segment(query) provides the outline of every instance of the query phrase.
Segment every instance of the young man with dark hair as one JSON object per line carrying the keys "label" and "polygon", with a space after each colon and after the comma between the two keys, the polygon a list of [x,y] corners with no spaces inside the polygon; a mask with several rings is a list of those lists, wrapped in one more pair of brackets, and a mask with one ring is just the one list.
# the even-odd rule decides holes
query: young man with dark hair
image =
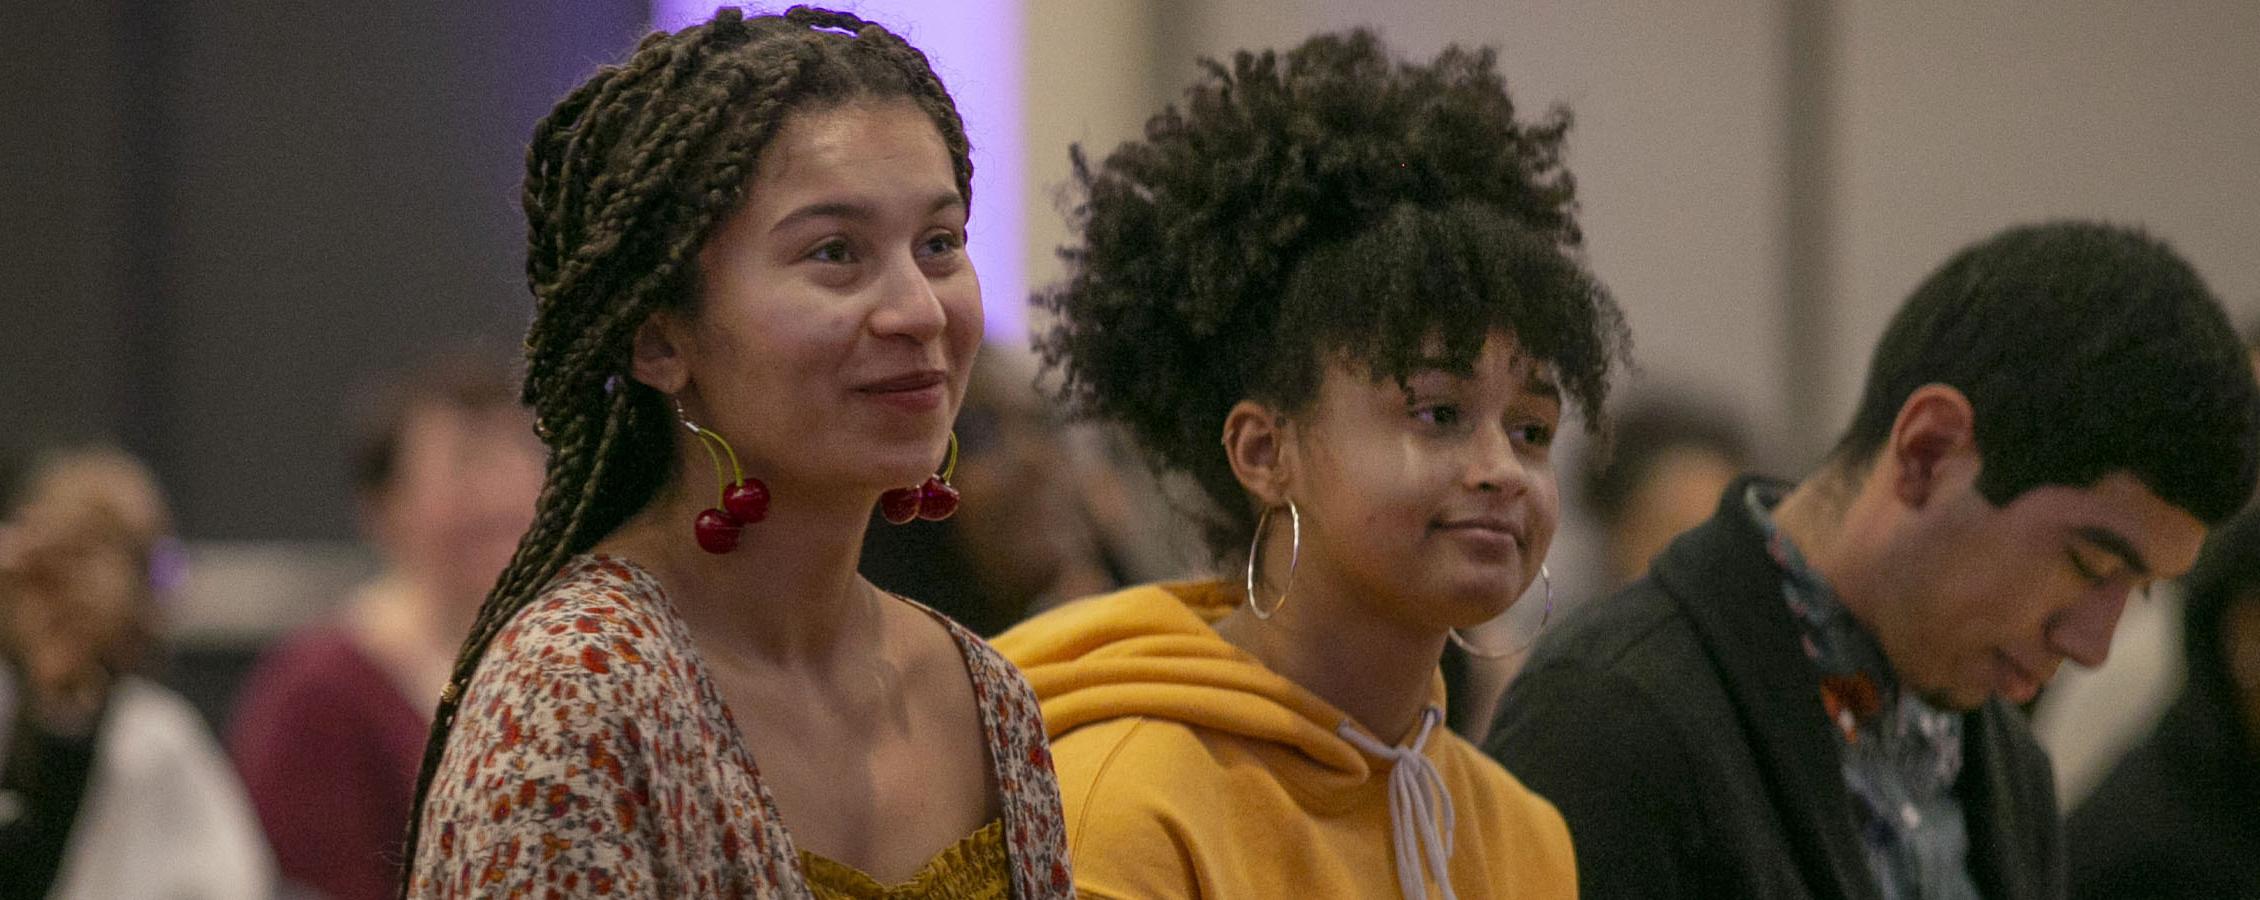
{"label": "young man with dark hair", "polygon": [[2260,424],[2252,370],[2218,303],[2191,268],[2163,244],[2131,230],[2084,223],[2055,223],[2012,229],[1960,252],[1916,289],[1882,337],[1853,423],[1824,466],[1795,485],[1745,477],[1726,490],[1714,518],[1673,542],[1639,583],[1571,614],[1541,644],[1503,703],[1487,749],[1562,811],[1572,831],[1585,898],[2038,898],[2064,895],[2064,858],[2048,762],[2013,704],[2029,701],[2063,660],[2100,665],[2128,595],[2189,570],[2208,529],[2239,509],[2254,487]]}

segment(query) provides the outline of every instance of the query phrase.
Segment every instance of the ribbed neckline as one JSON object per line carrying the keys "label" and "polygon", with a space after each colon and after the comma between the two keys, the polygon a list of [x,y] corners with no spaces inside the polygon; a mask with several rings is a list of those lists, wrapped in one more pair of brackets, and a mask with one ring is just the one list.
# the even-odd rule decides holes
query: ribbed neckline
{"label": "ribbed neckline", "polygon": [[892,886],[883,885],[869,875],[853,867],[804,850],[800,854],[806,881],[819,898],[841,897],[856,900],[885,900],[916,897],[937,900],[967,900],[1005,895],[997,891],[1010,892],[1009,863],[1004,840],[1002,819],[994,820],[934,856],[910,879]]}

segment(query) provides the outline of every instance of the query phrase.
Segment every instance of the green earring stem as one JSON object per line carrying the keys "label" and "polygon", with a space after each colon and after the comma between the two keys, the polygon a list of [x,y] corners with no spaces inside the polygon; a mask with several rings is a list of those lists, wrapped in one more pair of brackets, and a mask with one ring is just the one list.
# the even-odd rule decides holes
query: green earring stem
{"label": "green earring stem", "polygon": [[[715,468],[720,486],[720,505],[701,512],[693,525],[699,545],[710,553],[725,554],[735,550],[745,525],[762,521],[766,516],[770,493],[762,480],[745,477],[740,463],[730,444],[718,434],[698,426],[685,418],[683,423],[700,441]],[[727,470],[724,466],[725,455],[728,461]]]}

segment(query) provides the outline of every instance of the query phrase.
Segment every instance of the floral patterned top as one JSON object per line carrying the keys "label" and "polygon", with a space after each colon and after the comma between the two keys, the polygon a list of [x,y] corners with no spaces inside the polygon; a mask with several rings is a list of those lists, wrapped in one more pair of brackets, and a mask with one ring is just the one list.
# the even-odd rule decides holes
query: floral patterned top
{"label": "floral patterned top", "polygon": [[[799,854],[686,628],[654,576],[621,558],[577,556],[499,633],[466,688],[454,728],[429,791],[408,894],[413,897],[656,897],[809,898]],[[1001,805],[1013,896],[1025,900],[1072,897],[1057,784],[1035,699],[1022,676],[975,635],[939,616],[954,637],[972,679]]]}

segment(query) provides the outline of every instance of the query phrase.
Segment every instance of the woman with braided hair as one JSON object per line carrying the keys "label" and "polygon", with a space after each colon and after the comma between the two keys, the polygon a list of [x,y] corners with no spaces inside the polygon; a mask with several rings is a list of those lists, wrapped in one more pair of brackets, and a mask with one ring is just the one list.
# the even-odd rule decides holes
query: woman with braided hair
{"label": "woman with braided hair", "polygon": [[436,715],[409,841],[410,896],[619,895],[657,897],[1063,897],[1070,893],[1058,796],[1032,695],[1019,675],[968,631],[857,576],[857,551],[875,502],[892,518],[947,515],[955,500],[943,461],[981,331],[978,286],[964,251],[971,168],[962,122],[923,55],[881,27],[844,14],[798,7],[780,17],[721,10],[710,23],[648,37],[627,62],[598,71],[539,124],[528,152],[529,277],[538,306],[528,336],[524,393],[550,452],[535,521],[479,614]]}
{"label": "woman with braided hair", "polygon": [[[1287,53],[1238,54],[1096,168],[1076,160],[1084,201],[1068,279],[1038,299],[1058,320],[1041,347],[1081,411],[1128,426],[1160,468],[1189,476],[1208,501],[1210,542],[1231,578],[1140,587],[1056,609],[998,638],[998,648],[1024,668],[1041,701],[1064,788],[1078,889],[1084,898],[1293,897],[1573,898],[1576,888],[1569,832],[1553,807],[1444,726],[1438,662],[1448,639],[1519,604],[1545,609],[1543,563],[1559,510],[1550,444],[1570,403],[1592,430],[1629,344],[1617,307],[1583,269],[1570,180],[1558,161],[1565,117],[1519,124],[1490,51],[1447,50],[1428,65],[1395,63],[1370,32],[1320,36]],[[1508,654],[1527,644],[1485,628],[1460,639],[1474,652]]]}

